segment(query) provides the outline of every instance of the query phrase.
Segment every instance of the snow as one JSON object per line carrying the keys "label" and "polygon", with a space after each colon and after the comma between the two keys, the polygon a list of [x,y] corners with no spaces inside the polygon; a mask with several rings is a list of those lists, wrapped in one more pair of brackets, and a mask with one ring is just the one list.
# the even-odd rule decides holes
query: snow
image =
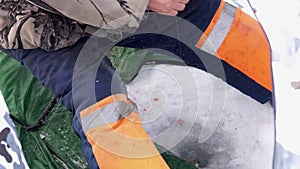
{"label": "snow", "polygon": [[[203,71],[191,67],[170,65],[147,65],[142,68],[139,74],[132,83],[127,86],[129,96],[137,105],[143,121],[143,126],[155,142],[163,146],[182,158],[199,164],[206,169],[253,169],[262,168],[267,169],[272,167],[274,143],[274,115],[272,106],[269,103],[261,104],[228,85],[221,80]],[[206,131],[213,131],[208,134],[207,140],[200,137]]]}

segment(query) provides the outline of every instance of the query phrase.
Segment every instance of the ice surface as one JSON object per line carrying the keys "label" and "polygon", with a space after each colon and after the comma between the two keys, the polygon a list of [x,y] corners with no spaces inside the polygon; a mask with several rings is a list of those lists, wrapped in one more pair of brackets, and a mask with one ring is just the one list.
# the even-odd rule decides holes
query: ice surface
{"label": "ice surface", "polygon": [[[155,142],[169,149],[182,158],[191,161],[205,169],[271,169],[272,165],[274,144],[274,119],[273,108],[269,103],[261,104],[228,85],[219,79],[207,73],[197,69],[189,67],[169,65],[159,65],[155,66],[144,66],[139,74],[132,83],[127,86],[129,93],[129,97],[136,102],[142,117],[145,128]],[[199,141],[199,137],[205,128],[213,127],[213,132],[208,139],[201,143]],[[215,120],[215,125],[206,125],[211,119]]]}

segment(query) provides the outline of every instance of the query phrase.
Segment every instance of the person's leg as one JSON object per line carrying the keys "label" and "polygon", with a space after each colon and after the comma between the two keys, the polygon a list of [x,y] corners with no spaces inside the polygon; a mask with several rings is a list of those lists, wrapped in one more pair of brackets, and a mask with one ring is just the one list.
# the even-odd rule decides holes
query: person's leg
{"label": "person's leg", "polygon": [[[83,152],[91,169],[98,168],[106,169],[107,168],[144,168],[148,169],[157,168],[169,168],[156,149],[150,138],[144,130],[136,108],[135,104],[128,99],[125,88],[111,64],[109,60],[105,57],[97,68],[93,70],[86,67],[78,71],[75,70],[77,66],[86,63],[78,63],[79,56],[88,38],[83,38],[71,47],[51,52],[47,52],[41,49],[23,50],[9,50],[1,49],[23,64],[39,81],[56,95],[61,97],[61,102],[70,110],[74,112],[73,125],[74,130],[81,139]],[[86,96],[91,90],[93,95]],[[86,59],[91,58],[86,55]],[[78,77],[75,73],[79,73]],[[79,77],[83,78],[75,79]]]}
{"label": "person's leg", "polygon": [[[207,71],[224,80],[229,84],[258,101],[264,103],[271,99],[272,84],[271,80],[270,51],[267,39],[263,31],[258,22],[240,10],[220,0],[212,0],[206,1],[190,0],[186,7],[185,11],[180,12],[178,16],[191,23],[193,26],[188,26],[180,27],[180,20],[173,19],[174,27],[172,28],[177,29],[178,36],[176,39],[163,35],[169,30],[162,30],[161,33],[153,34],[145,34],[135,35],[124,40],[117,44],[121,46],[145,49],[150,48],[158,48],[172,52],[176,55],[188,65]],[[141,25],[140,30],[150,27],[154,29],[164,26],[167,23],[162,21],[167,16],[159,16],[155,19],[149,19],[144,21]],[[220,68],[224,72],[225,76],[224,78],[220,72]],[[172,16],[165,20],[172,21]],[[195,31],[194,26],[199,30]]]}

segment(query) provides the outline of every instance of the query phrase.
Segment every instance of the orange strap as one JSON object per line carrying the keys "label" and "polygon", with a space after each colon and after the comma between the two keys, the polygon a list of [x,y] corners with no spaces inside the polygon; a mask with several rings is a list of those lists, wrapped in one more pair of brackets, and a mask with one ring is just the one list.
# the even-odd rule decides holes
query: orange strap
{"label": "orange strap", "polygon": [[207,29],[197,42],[195,46],[219,58],[246,75],[270,91],[272,91],[271,66],[270,63],[270,47],[266,36],[259,23],[240,9],[232,6],[222,0],[220,5],[213,19]]}
{"label": "orange strap", "polygon": [[271,69],[270,52],[270,47],[267,38],[258,22],[248,15],[244,13],[241,9],[238,9],[235,16],[231,29],[227,36],[224,40],[216,55],[221,59],[225,61],[242,72],[255,81],[267,89],[272,91]]}
{"label": "orange strap", "polygon": [[[151,139],[145,131],[142,126],[141,120],[132,103],[124,94],[117,94],[108,97],[80,112],[82,126],[88,141],[91,145],[93,153],[100,168],[103,169],[170,169],[157,150]],[[119,114],[121,111],[128,112],[127,116],[120,118]],[[117,114],[117,116],[113,115]]]}
{"label": "orange strap", "polygon": [[96,160],[98,164],[101,169],[169,169],[168,165],[160,155],[155,146],[147,134],[142,127],[141,121],[137,113],[131,113],[130,115],[120,121],[103,126],[95,127],[97,128],[92,129],[86,133],[88,140],[92,146],[93,152],[95,156]]}

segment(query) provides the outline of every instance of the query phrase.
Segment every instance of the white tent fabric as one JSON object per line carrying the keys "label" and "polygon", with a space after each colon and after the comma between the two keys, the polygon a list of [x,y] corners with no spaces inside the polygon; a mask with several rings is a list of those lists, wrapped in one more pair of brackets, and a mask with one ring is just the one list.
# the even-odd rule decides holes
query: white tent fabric
{"label": "white tent fabric", "polygon": [[300,155],[300,136],[298,130],[300,127],[299,118],[300,120],[300,106],[299,102],[300,98],[300,92],[298,84],[300,80],[300,12],[300,1],[295,0],[277,1],[272,1],[272,5],[266,1],[262,1],[254,0],[253,3],[257,11],[257,15],[265,30],[270,42],[272,50],[272,66],[274,86],[276,117],[276,128],[277,140],[286,150]]}
{"label": "white tent fabric", "polygon": [[300,127],[299,118],[300,120],[300,106],[299,102],[300,98],[300,30],[300,0],[292,0],[280,1],[276,0],[271,2],[258,0],[251,0],[251,4],[257,10],[256,14],[268,37],[272,50],[272,67],[274,91],[274,98],[273,99],[276,116],[276,138],[277,144],[274,165],[274,169],[293,169],[300,168],[300,135],[298,131]]}

